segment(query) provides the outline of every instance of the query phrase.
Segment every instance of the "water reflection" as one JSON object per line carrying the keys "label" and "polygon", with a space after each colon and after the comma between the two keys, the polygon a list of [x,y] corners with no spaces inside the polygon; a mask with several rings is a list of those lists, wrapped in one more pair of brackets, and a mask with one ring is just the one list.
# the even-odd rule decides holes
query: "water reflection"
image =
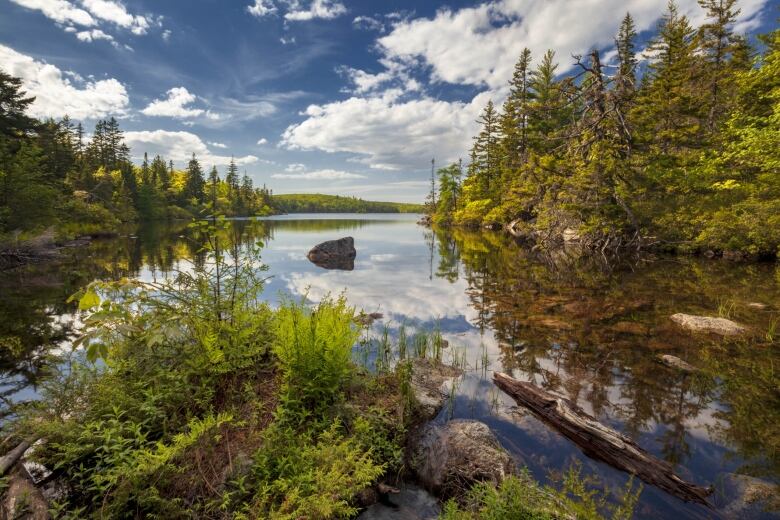
{"label": "water reflection", "polygon": [[[502,233],[430,230],[414,225],[415,216],[329,216],[325,218],[292,216],[256,222],[236,221],[234,232],[248,242],[264,241],[263,259],[270,267],[266,298],[275,303],[281,294],[305,295],[312,300],[345,290],[351,303],[369,312],[383,312],[385,319],[373,325],[378,332],[387,325],[390,336],[438,327],[449,344],[444,360],[464,360],[470,370],[459,385],[453,407],[442,414],[483,419],[497,431],[503,443],[542,480],[578,459],[616,490],[626,481],[626,475],[582,456],[576,447],[523,411],[489,382],[494,369],[561,393],[604,422],[629,435],[654,454],[674,464],[682,477],[700,484],[715,484],[728,473],[741,471],[776,482],[780,476],[780,383],[777,371],[780,347],[765,337],[780,309],[780,269],[774,264],[739,264],[683,258],[642,259],[621,265],[566,252],[545,256],[521,247]],[[151,279],[203,260],[185,225],[135,229],[116,239],[96,242],[57,264],[34,266],[0,275],[0,335],[5,392],[11,395],[27,383],[35,383],[49,364],[47,345],[66,343],[77,321],[65,298],[91,279],[133,276]],[[677,312],[714,315],[720,310],[755,331],[750,340],[727,341],[682,333],[667,317]],[[311,264],[304,255],[314,244],[348,235],[353,236],[358,253],[353,271],[325,271]],[[708,517],[712,514],[652,489],[645,489],[638,512],[643,517]],[[689,376],[656,362],[658,353],[674,354],[701,370]],[[769,305],[762,311],[747,306],[751,301]]]}

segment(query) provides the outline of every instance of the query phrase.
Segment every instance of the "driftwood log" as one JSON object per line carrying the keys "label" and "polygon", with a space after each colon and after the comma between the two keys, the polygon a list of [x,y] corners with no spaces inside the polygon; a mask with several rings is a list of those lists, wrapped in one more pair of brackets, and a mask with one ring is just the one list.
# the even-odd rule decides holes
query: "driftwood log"
{"label": "driftwood log", "polygon": [[495,372],[493,380],[498,387],[512,397],[517,403],[531,411],[544,422],[553,427],[581,448],[584,453],[590,457],[604,462],[638,477],[646,483],[656,486],[673,495],[687,502],[694,502],[712,508],[706,497],[712,493],[713,489],[686,482],[676,475],[670,464],[651,455],[626,436],[602,424],[568,399],[544,390],[532,384],[519,381],[503,373]]}
{"label": "driftwood log", "polygon": [[4,476],[22,457],[29,447],[30,449],[31,443],[27,441],[22,441],[14,448],[0,459],[0,476]]}

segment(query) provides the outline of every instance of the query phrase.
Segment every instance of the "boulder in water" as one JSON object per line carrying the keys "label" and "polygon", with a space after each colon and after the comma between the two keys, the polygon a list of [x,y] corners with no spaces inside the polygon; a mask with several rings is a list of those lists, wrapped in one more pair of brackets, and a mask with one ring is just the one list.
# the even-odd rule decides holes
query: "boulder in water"
{"label": "boulder in water", "polygon": [[748,330],[745,327],[735,322],[725,318],[698,316],[681,313],[678,313],[671,316],[672,321],[686,329],[695,332],[705,332],[717,334],[723,336],[734,336],[742,334]]}
{"label": "boulder in water", "polygon": [[413,449],[412,465],[421,483],[428,489],[438,496],[449,497],[459,496],[468,491],[473,484],[480,482],[491,482],[497,485],[508,475],[516,473],[516,465],[513,459],[501,446],[495,436],[487,425],[479,421],[458,419],[443,424],[433,423],[425,427],[415,442]]}
{"label": "boulder in water", "polygon": [[412,365],[411,388],[418,405],[418,409],[422,419],[426,420],[434,418],[443,407],[446,399],[449,397],[449,393],[443,389],[444,385],[452,381],[464,373],[461,369],[443,364],[434,360],[423,358],[415,358]]}
{"label": "boulder in water", "polygon": [[356,251],[354,247],[354,239],[350,237],[343,238],[324,242],[313,247],[306,256],[311,262],[320,267],[327,269],[354,270],[354,260],[356,256]]}

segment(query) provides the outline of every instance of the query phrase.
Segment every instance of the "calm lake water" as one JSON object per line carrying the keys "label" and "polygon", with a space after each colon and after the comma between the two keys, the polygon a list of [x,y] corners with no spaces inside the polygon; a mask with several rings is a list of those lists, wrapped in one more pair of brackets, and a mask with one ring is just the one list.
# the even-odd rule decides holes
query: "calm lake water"
{"label": "calm lake water", "polygon": [[[611,489],[620,489],[628,479],[624,473],[583,456],[576,446],[522,410],[491,384],[492,371],[502,371],[565,395],[602,421],[629,435],[647,450],[673,464],[682,478],[724,490],[731,473],[745,473],[773,483],[780,480],[780,346],[766,337],[780,316],[780,267],[776,264],[743,264],[683,257],[659,257],[618,265],[568,252],[544,257],[518,245],[502,232],[433,231],[416,225],[417,215],[290,215],[257,222],[237,221],[247,240],[263,240],[263,258],[271,274],[264,296],[276,303],[282,295],[305,295],[314,300],[344,291],[351,305],[385,316],[372,327],[377,335],[387,330],[394,339],[403,325],[407,335],[438,329],[449,343],[442,359],[465,361],[468,372],[456,387],[455,399],[437,418],[475,418],[490,424],[506,448],[539,479],[546,482],[579,460],[584,474],[595,475]],[[61,261],[0,273],[0,409],[7,411],[9,403],[36,398],[39,383],[70,351],[69,343],[80,323],[73,304],[66,304],[67,297],[94,278],[109,279],[129,276],[152,280],[197,259],[198,245],[189,238],[186,224],[135,228],[122,236],[71,250]],[[752,328],[752,339],[726,340],[683,332],[668,318],[676,312],[727,316]],[[636,511],[639,518],[712,518],[720,515],[686,503],[646,485]],[[352,235],[358,252],[353,271],[324,270],[307,261],[306,252],[318,242]],[[701,370],[688,376],[656,362],[658,354],[674,354]]]}

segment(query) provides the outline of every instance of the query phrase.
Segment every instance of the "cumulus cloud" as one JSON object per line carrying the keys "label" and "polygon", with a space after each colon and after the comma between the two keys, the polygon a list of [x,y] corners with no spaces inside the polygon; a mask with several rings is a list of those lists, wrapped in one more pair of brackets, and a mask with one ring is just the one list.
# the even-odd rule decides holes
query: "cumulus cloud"
{"label": "cumulus cloud", "polygon": [[266,138],[262,138],[258,140],[256,144],[260,146],[268,144],[268,140]]}
{"label": "cumulus cloud", "polygon": [[305,171],[298,171],[290,172],[289,170],[284,173],[278,173],[271,175],[272,178],[279,179],[315,180],[341,180],[365,178],[364,175],[338,170],[330,169],[319,169],[321,170]]}
{"label": "cumulus cloud", "polygon": [[208,142],[209,145],[214,147],[222,149],[226,149],[227,147],[227,145],[223,143],[217,142]]}
{"label": "cumulus cloud", "polygon": [[51,117],[59,118],[67,115],[76,119],[91,119],[114,115],[121,116],[126,113],[129,101],[125,86],[114,78],[92,81],[84,81],[78,74],[61,70],[53,65],[38,61],[11,48],[0,44],[0,66],[5,72],[22,79],[24,88],[28,94],[36,97],[29,111],[30,115],[40,118]]}
{"label": "cumulus cloud", "polygon": [[260,18],[276,14],[278,10],[277,4],[282,6],[286,11],[283,18],[288,21],[307,21],[315,19],[333,19],[346,13],[347,9],[344,4],[336,0],[278,0],[275,4],[273,0],[255,0],[254,4],[247,6],[247,11],[254,16]]}
{"label": "cumulus cloud", "polygon": [[307,117],[303,122],[289,126],[282,135],[282,144],[292,149],[312,150],[317,149],[329,152],[346,152],[359,154],[358,161],[373,168],[386,169],[418,168],[430,163],[430,158],[435,156],[443,161],[455,160],[468,148],[471,136],[476,130],[475,120],[487,99],[480,96],[470,103],[444,101],[426,97],[404,101],[392,96],[355,97],[322,105],[310,105],[305,112]]}
{"label": "cumulus cloud", "polygon": [[[571,54],[583,54],[592,47],[607,47],[612,45],[614,36],[625,13],[631,12],[639,31],[653,28],[665,8],[665,0],[602,0],[590,8],[598,8],[598,16],[591,16],[586,23],[582,23],[583,9],[575,0],[499,0],[457,10],[442,9],[432,18],[421,18],[403,21],[395,24],[392,31],[378,40],[378,44],[385,57],[413,64],[419,61],[432,70],[432,80],[458,84],[484,86],[495,89],[504,85],[510,78],[515,61],[524,47],[530,48],[534,56],[540,56],[549,48],[554,49],[561,61],[562,71],[572,66]],[[695,23],[701,22],[704,15],[696,0],[678,0],[680,10],[690,16]],[[742,9],[741,20],[752,20],[768,0],[748,0],[740,5]]]}
{"label": "cumulus cloud", "polygon": [[95,27],[104,22],[120,28],[125,29],[136,35],[145,35],[153,25],[161,25],[161,18],[148,15],[136,15],[129,12],[123,3],[117,0],[80,0],[79,5],[69,0],[10,0],[18,5],[33,10],[39,11],[45,16],[58,24],[65,25],[64,30],[74,33],[81,41],[109,40],[113,41],[113,37],[100,30],[104,37],[96,36],[93,31],[74,30],[74,25],[86,28]]}
{"label": "cumulus cloud", "polygon": [[313,0],[304,8],[298,0],[293,0],[288,3],[290,3],[290,10],[285,15],[285,19],[289,21],[306,21],[314,19],[332,19],[345,14],[347,10],[343,3],[333,0]]}
{"label": "cumulus cloud", "polygon": [[[133,131],[125,132],[125,141],[130,148],[134,158],[140,159],[145,151],[151,155],[159,154],[167,159],[183,163],[189,160],[194,152],[202,164],[208,166],[214,165],[219,166],[229,164],[231,157],[212,154],[207,144],[198,136],[190,132],[180,131],[155,130],[153,131]],[[256,156],[249,155],[235,158],[236,164],[243,165],[255,163],[259,160]]]}
{"label": "cumulus cloud", "polygon": [[95,17],[114,24],[125,29],[130,30],[133,34],[140,35],[146,34],[150,26],[150,20],[143,16],[130,14],[121,2],[110,0],[82,0],[83,6]]}
{"label": "cumulus cloud", "polygon": [[114,38],[110,35],[106,33],[99,29],[91,29],[93,30],[88,30],[76,32],[75,35],[80,41],[87,42],[91,42],[97,40],[106,40],[114,43]]}
{"label": "cumulus cloud", "polygon": [[10,0],[14,3],[26,8],[39,11],[48,18],[60,24],[71,23],[87,27],[97,25],[95,19],[85,10],[77,7],[67,0]]}
{"label": "cumulus cloud", "polygon": [[354,18],[352,23],[355,28],[365,30],[384,31],[385,29],[384,23],[380,20],[374,17],[368,16],[358,16]]}
{"label": "cumulus cloud", "polygon": [[196,108],[192,108],[187,106],[196,101],[197,97],[189,92],[185,87],[175,87],[167,90],[167,97],[164,99],[157,99],[153,101],[140,112],[148,116],[159,116],[179,118],[190,118],[199,116],[204,114],[205,110]]}
{"label": "cumulus cloud", "polygon": [[271,0],[255,0],[254,5],[247,6],[247,11],[251,14],[257,17],[263,17],[268,15],[273,14],[278,10]]}

